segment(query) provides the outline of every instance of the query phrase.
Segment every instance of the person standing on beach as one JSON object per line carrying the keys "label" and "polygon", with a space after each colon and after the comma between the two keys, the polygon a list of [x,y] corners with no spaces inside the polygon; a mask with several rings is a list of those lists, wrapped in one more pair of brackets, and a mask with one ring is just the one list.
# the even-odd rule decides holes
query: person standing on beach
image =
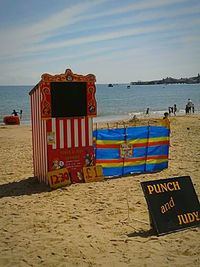
{"label": "person standing on beach", "polygon": [[165,112],[164,115],[162,122],[162,126],[166,127],[166,128],[170,129],[170,125],[169,114],[168,112]]}
{"label": "person standing on beach", "polygon": [[194,104],[192,104],[192,113],[194,113],[195,109],[194,108]]}
{"label": "person standing on beach", "polygon": [[189,110],[189,113],[191,113],[192,107],[193,104],[191,99],[188,99],[187,105]]}
{"label": "person standing on beach", "polygon": [[189,114],[189,110],[188,103],[185,108],[185,111],[186,115]]}
{"label": "person standing on beach", "polygon": [[147,108],[146,113],[146,115],[149,115],[149,108]]}
{"label": "person standing on beach", "polygon": [[169,108],[168,106],[169,116],[170,116],[172,111],[170,106]]}
{"label": "person standing on beach", "polygon": [[20,118],[21,120],[22,116],[23,111],[21,109],[19,113],[20,114]]}
{"label": "person standing on beach", "polygon": [[18,112],[14,109],[12,113],[13,116],[18,116]]}
{"label": "person standing on beach", "polygon": [[176,104],[174,104],[173,112],[176,117],[177,108]]}

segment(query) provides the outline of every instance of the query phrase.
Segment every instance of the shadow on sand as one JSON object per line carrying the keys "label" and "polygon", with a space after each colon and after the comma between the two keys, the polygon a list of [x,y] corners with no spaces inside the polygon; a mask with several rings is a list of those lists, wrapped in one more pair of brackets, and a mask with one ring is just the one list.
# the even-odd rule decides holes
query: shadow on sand
{"label": "shadow on sand", "polygon": [[146,231],[142,230],[129,233],[129,234],[126,235],[129,237],[140,237],[145,238],[153,236],[157,235],[156,234],[155,230],[151,228],[152,229],[150,229]]}
{"label": "shadow on sand", "polygon": [[5,184],[0,185],[0,198],[6,197],[19,196],[26,195],[30,195],[39,193],[46,192],[50,191],[50,189],[46,184],[40,183],[38,181],[36,177],[29,177],[26,179],[24,179],[17,182],[13,182]]}

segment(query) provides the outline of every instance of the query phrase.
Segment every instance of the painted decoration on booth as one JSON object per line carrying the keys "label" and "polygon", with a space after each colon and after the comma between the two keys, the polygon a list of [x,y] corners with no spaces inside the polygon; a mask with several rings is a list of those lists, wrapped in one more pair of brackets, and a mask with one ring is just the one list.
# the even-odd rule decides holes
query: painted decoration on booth
{"label": "painted decoration on booth", "polygon": [[56,141],[55,137],[55,135],[56,137],[55,132],[47,132],[47,143],[48,145],[52,145],[56,143],[56,142],[55,139]]}
{"label": "painted decoration on booth", "polygon": [[84,182],[83,167],[87,167],[95,165],[94,148],[92,147],[77,148],[79,147],[75,148],[61,149],[56,149],[49,151],[49,158],[48,162],[49,166],[48,167],[49,171],[56,170],[64,168],[67,168],[69,173],[70,177],[72,183],[80,183]]}
{"label": "painted decoration on booth", "polygon": [[[82,116],[95,117],[97,114],[97,106],[95,96],[96,90],[95,83],[96,79],[95,75],[91,74],[85,75],[74,74],[70,69],[66,69],[65,73],[60,74],[52,75],[46,73],[42,74],[41,78],[42,78],[39,86],[40,88],[41,110],[41,119],[47,119],[53,117],[71,117]],[[78,109],[82,109],[82,105],[79,104],[81,103],[86,106],[85,115],[73,115],[73,112],[77,111]],[[62,116],[53,116],[54,113],[59,111],[62,105],[63,107]],[[61,104],[59,106],[56,104],[56,110],[53,104],[58,102]],[[69,106],[71,106],[70,115],[67,111]],[[62,88],[62,98],[58,97],[61,93]],[[86,90],[82,91],[84,84]],[[58,91],[55,87],[59,87]],[[72,96],[74,92],[74,98]],[[67,106],[66,102],[69,104]],[[78,88],[79,90],[75,90]]]}
{"label": "painted decoration on booth", "polygon": [[95,165],[94,148],[92,147],[86,147],[84,148],[77,148],[59,149],[55,149],[50,151],[49,156],[48,167],[49,171],[66,167],[67,168],[73,167],[75,168],[81,166],[81,167],[85,166],[86,167]]}
{"label": "painted decoration on booth", "polygon": [[50,87],[50,83],[46,82],[40,85],[41,95],[41,116],[43,119],[47,119],[51,117],[51,96]]}

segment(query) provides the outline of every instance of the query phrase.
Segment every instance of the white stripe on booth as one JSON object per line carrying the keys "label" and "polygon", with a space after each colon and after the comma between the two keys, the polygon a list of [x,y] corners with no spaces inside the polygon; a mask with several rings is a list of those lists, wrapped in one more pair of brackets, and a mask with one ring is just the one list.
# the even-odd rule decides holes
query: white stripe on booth
{"label": "white stripe on booth", "polygon": [[74,146],[77,147],[79,146],[79,142],[78,129],[78,119],[74,119]]}
{"label": "white stripe on booth", "polygon": [[60,148],[64,148],[64,131],[63,124],[63,120],[61,120],[59,121],[60,131]]}
{"label": "white stripe on booth", "polygon": [[71,120],[68,119],[67,122],[67,147],[70,148],[71,148],[72,144],[71,139],[72,135],[71,137]]}

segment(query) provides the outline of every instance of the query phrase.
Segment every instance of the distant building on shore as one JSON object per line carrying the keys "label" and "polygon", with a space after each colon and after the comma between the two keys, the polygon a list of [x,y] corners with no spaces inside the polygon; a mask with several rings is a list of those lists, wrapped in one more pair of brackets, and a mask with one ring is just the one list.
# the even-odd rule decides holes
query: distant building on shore
{"label": "distant building on shore", "polygon": [[130,84],[133,85],[149,85],[166,84],[195,84],[200,83],[200,74],[198,73],[199,74],[195,77],[185,78],[176,79],[171,77],[164,78],[161,80],[144,81],[131,82]]}

